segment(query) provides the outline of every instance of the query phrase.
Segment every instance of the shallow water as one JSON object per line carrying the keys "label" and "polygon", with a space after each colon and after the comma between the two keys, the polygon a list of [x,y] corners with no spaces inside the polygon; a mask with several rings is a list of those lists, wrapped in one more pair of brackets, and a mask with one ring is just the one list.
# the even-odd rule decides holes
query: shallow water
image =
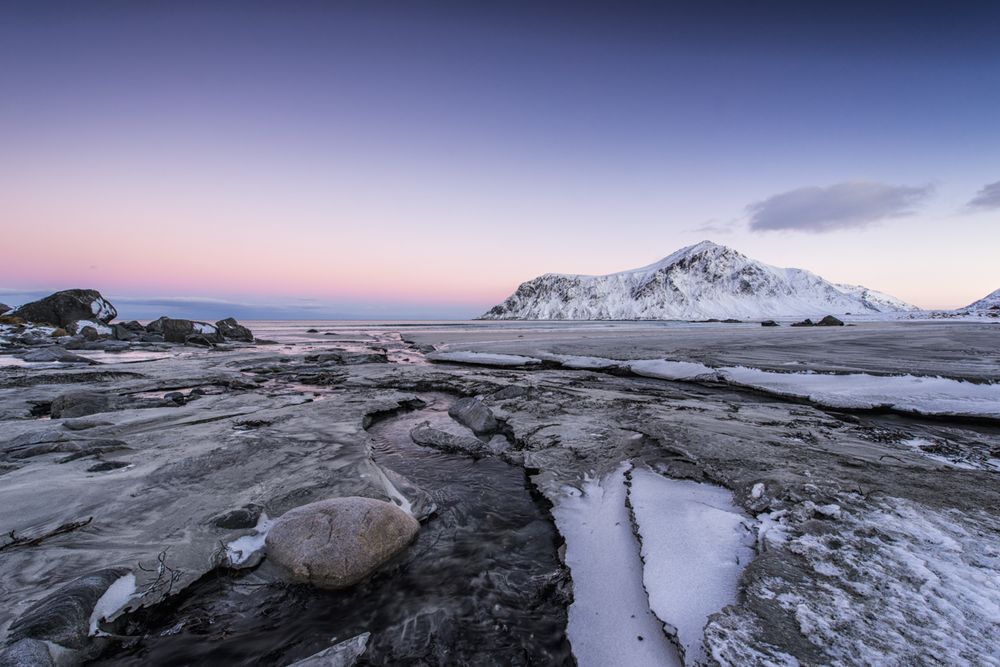
{"label": "shallow water", "polygon": [[476,460],[414,445],[409,437],[410,428],[425,420],[440,421],[453,398],[442,395],[426,395],[427,408],[383,419],[370,427],[378,463],[402,474],[429,492],[438,508],[406,552],[368,581],[345,591],[331,592],[273,582],[267,562],[250,575],[211,574],[169,603],[135,615],[121,624],[123,632],[137,638],[111,648],[95,665],[173,664],[284,665],[363,632],[372,632],[367,651],[359,664],[572,664],[566,635],[566,601],[561,595],[562,570],[556,553],[560,541],[544,501],[534,495],[524,471],[492,458]]}

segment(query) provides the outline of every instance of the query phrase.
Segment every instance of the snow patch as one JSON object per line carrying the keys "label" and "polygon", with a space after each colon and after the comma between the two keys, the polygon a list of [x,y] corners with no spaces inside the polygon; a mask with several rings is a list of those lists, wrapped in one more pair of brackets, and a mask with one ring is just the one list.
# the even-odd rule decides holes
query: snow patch
{"label": "snow patch", "polygon": [[228,561],[231,565],[240,565],[248,561],[252,555],[264,548],[266,536],[275,521],[262,512],[254,529],[253,533],[243,536],[227,544],[225,554]]}
{"label": "snow patch", "polygon": [[709,380],[717,378],[715,370],[701,363],[664,360],[641,360],[626,363],[626,367],[634,373],[641,376],[671,380]]}
{"label": "snow patch", "polygon": [[643,582],[643,572],[638,545],[632,530],[626,502],[625,475],[631,464],[623,463],[617,470],[600,480],[586,478],[581,489],[566,487],[562,497],[556,500],[552,513],[558,529],[566,541],[566,564],[570,568],[573,582],[574,599],[568,610],[568,636],[580,667],[603,667],[607,665],[652,666],[682,666],[678,654],[664,634],[660,621],[651,613]]}
{"label": "snow patch", "polygon": [[217,328],[213,325],[205,323],[199,322],[192,322],[192,324],[194,331],[201,334],[210,335],[217,335]]}
{"label": "snow patch", "polygon": [[643,580],[652,611],[666,624],[675,629],[677,641],[682,648],[685,664],[696,664],[704,661],[703,631],[710,615],[735,602],[741,572],[754,556],[754,534],[750,526],[751,520],[733,505],[731,493],[722,487],[685,480],[669,479],[647,469],[636,469],[630,473],[629,500],[641,540],[641,553],[644,564]]}
{"label": "snow patch", "polygon": [[119,611],[124,608],[136,593],[136,578],[133,573],[129,573],[119,578],[109,586],[97,601],[92,611],[89,622],[89,636],[98,636],[104,634],[99,629],[99,623],[103,620],[110,618]]}

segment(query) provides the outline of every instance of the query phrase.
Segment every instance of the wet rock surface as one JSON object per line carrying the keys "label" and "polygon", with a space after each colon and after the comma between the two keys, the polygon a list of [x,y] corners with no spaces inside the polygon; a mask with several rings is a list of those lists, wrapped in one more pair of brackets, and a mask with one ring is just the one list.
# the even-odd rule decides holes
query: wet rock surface
{"label": "wet rock surface", "polygon": [[[693,331],[649,325],[476,325],[399,329],[324,325],[325,337],[289,328],[256,331],[279,345],[222,349],[169,346],[156,359],[132,360],[148,343],[133,340],[122,353],[100,352],[100,365],[0,366],[0,533],[18,537],[0,542],[0,642],[7,651],[35,652],[42,641],[93,654],[95,664],[235,664],[288,665],[370,632],[360,664],[568,664],[572,659],[565,626],[572,601],[572,573],[560,560],[562,540],[548,511],[627,461],[637,470],[725,487],[755,524],[757,554],[741,575],[738,598],[708,620],[704,650],[727,665],[796,661],[804,665],[892,662],[917,664],[928,654],[949,663],[986,661],[1000,640],[987,609],[1000,598],[998,459],[999,424],[828,409],[802,401],[716,384],[638,377],[615,367],[573,369],[550,363],[520,368],[425,363],[421,349],[456,349],[533,357],[551,354],[628,359],[663,359],[765,368],[880,373],[892,368],[984,382],[999,381],[998,328],[957,323],[763,329],[719,323]],[[395,557],[348,588],[332,591],[292,584],[264,547],[275,520],[311,503],[358,496],[410,508],[423,524],[413,542]],[[103,625],[113,637],[89,637],[90,597],[48,617],[74,620],[52,625],[24,621],[43,608],[83,573],[109,570],[133,573],[137,591]],[[500,430],[478,434],[455,405],[473,395]],[[236,552],[247,557],[239,570],[231,569]]]}
{"label": "wet rock surface", "polygon": [[331,589],[344,588],[359,582],[405,549],[419,531],[419,524],[410,514],[391,503],[368,498],[348,497],[321,501],[294,508],[278,519],[266,537],[267,556],[288,573],[292,580]]}

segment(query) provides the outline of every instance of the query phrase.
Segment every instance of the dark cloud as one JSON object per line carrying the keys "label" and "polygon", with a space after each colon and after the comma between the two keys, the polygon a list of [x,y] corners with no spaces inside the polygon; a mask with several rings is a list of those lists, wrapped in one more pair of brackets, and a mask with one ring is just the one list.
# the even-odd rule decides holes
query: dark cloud
{"label": "dark cloud", "polygon": [[967,206],[973,209],[988,210],[992,210],[1000,208],[1000,180],[983,186]]}
{"label": "dark cloud", "polygon": [[934,186],[928,185],[913,187],[870,182],[847,182],[824,187],[814,186],[801,188],[778,194],[748,206],[750,229],[756,231],[795,230],[819,233],[849,228],[862,228],[883,219],[900,217],[914,213],[914,209],[932,194]]}

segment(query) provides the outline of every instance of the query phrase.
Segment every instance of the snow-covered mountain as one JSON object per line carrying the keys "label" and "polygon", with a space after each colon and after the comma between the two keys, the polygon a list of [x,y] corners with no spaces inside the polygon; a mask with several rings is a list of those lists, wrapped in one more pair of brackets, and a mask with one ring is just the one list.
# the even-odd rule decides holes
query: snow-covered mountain
{"label": "snow-covered mountain", "polygon": [[482,319],[678,319],[685,320],[737,318],[742,319],[790,316],[812,317],[828,314],[895,312],[908,311],[917,308],[888,295],[859,286],[836,285],[802,269],[774,267],[754,260],[730,248],[706,241],[680,250],[653,264],[637,269],[602,276],[547,274],[521,284],[515,293],[483,315]]}
{"label": "snow-covered mountain", "polygon": [[957,310],[960,312],[966,311],[972,313],[992,313],[1000,311],[1000,288],[985,297],[965,307]]}

